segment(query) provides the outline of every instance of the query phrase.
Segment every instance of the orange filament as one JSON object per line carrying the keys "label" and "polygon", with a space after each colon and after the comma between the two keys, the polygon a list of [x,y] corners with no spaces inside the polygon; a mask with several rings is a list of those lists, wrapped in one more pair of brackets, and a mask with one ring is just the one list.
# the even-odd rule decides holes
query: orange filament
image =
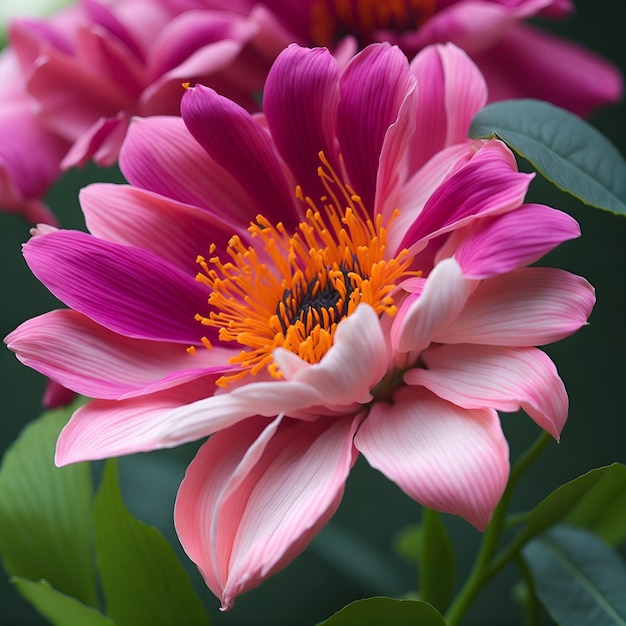
{"label": "orange filament", "polygon": [[416,30],[436,12],[436,0],[317,0],[312,3],[310,19],[310,33],[312,41],[317,45],[330,47],[348,34],[354,36],[362,46],[373,41],[372,34],[377,30],[389,30],[399,33],[406,31]]}
{"label": "orange filament", "polygon": [[[324,156],[320,153],[322,164],[317,171],[327,193],[321,199],[321,209],[298,187],[295,194],[306,205],[306,218],[290,236],[281,223],[273,225],[260,214],[248,230],[260,245],[247,248],[238,236],[231,237],[227,251],[230,260],[224,262],[217,257],[197,257],[202,270],[196,279],[212,289],[208,301],[212,309],[207,316],[196,314],[196,320],[207,326],[218,328],[219,341],[239,343],[244,349],[229,362],[240,367],[239,372],[220,378],[217,384],[224,385],[249,373],[254,375],[266,368],[275,379],[282,376],[272,356],[273,350],[282,347],[296,354],[307,363],[318,363],[332,345],[335,331],[340,321],[353,313],[360,303],[367,303],[379,314],[395,315],[397,309],[392,294],[400,278],[420,273],[408,269],[412,259],[405,249],[393,259],[385,259],[387,231],[379,214],[372,220],[358,195],[347,185],[342,183]],[[208,340],[202,339],[209,348]]]}

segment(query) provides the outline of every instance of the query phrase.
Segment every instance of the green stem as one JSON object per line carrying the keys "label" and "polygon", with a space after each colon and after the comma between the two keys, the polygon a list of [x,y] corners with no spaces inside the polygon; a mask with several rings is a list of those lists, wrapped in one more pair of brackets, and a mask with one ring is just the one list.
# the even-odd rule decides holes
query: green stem
{"label": "green stem", "polygon": [[466,581],[457,595],[445,617],[447,626],[458,626],[469,608],[485,584],[516,555],[521,546],[515,546],[515,551],[507,549],[500,556],[496,561],[492,562],[495,553],[499,544],[509,503],[513,492],[523,474],[539,456],[552,439],[546,432],[542,432],[532,445],[517,461],[511,471],[507,485],[501,498],[493,513],[491,521],[484,534],[475,563]]}

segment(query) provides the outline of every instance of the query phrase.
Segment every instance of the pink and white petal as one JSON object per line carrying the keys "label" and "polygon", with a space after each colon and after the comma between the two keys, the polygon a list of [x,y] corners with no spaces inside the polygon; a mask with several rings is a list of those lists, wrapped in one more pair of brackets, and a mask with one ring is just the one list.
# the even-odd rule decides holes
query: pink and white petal
{"label": "pink and white petal", "polygon": [[260,212],[241,189],[233,177],[215,162],[192,137],[180,117],[154,116],[146,119],[134,118],[131,124],[120,154],[120,169],[130,184],[173,199],[183,203],[211,210],[215,215],[232,216],[233,222],[240,222],[247,225]]}
{"label": "pink and white petal", "polygon": [[427,201],[422,211],[409,229],[400,245],[410,249],[424,241],[466,225],[479,216],[496,215],[505,213],[521,206],[533,175],[518,172],[513,154],[500,140],[491,140],[484,143],[470,160],[445,180],[434,192]]}
{"label": "pink and white petal", "polygon": [[459,315],[475,287],[475,282],[465,278],[458,263],[451,257],[437,264],[427,279],[421,292],[409,295],[400,306],[391,329],[391,337],[393,348],[399,352],[419,351],[426,348],[437,334]]}
{"label": "pink and white petal", "polygon": [[363,200],[365,206],[372,210],[375,202],[377,174],[384,140],[390,126],[396,122],[402,104],[414,91],[415,79],[409,69],[407,58],[399,49],[385,44],[375,44],[368,47],[355,56],[344,69],[340,78],[340,99],[337,124],[337,134],[349,179],[356,192]]}
{"label": "pink and white petal", "polygon": [[288,229],[296,225],[297,219],[293,189],[289,186],[269,135],[265,129],[245,110],[213,90],[199,84],[186,91],[181,102],[181,115],[190,132],[211,157],[225,169],[247,193],[262,214],[273,223],[283,221]]}
{"label": "pink and white petal", "polygon": [[536,261],[563,242],[580,236],[579,224],[567,214],[543,205],[527,204],[516,210],[492,219],[488,218],[462,240],[454,255],[466,277],[481,279],[513,270]]}
{"label": "pink and white petal", "polygon": [[291,170],[297,183],[302,186],[305,195],[316,200],[327,194],[317,173],[320,162],[318,154],[321,150],[337,171],[340,162],[336,153],[335,138],[339,97],[339,69],[334,58],[327,49],[319,48],[313,49],[303,48],[293,44],[278,56],[269,73],[263,92],[263,109],[276,146]]}
{"label": "pink and white petal", "polygon": [[182,375],[186,374],[191,379],[201,377],[228,369],[227,362],[233,352],[216,346],[213,350],[200,350],[192,356],[179,344],[131,339],[110,331],[74,310],[56,310],[26,321],[5,338],[6,346],[15,353],[18,360],[75,392],[89,397],[103,399],[117,399],[123,396],[136,395],[160,382],[163,387],[174,386],[173,381],[163,381],[174,372],[179,372],[176,385],[183,382]]}
{"label": "pink and white petal", "polygon": [[80,200],[87,227],[95,237],[125,245],[146,249],[153,252],[192,276],[200,269],[196,259],[198,255],[208,255],[211,243],[216,245],[216,254],[224,258],[229,239],[236,233],[246,242],[247,234],[243,224],[235,226],[230,224],[227,217],[170,199],[132,186],[103,183],[96,183],[80,190]]}
{"label": "pink and white petal", "polygon": [[417,126],[411,146],[410,165],[411,171],[415,171],[442,148],[455,144],[468,141],[467,136],[471,121],[476,113],[487,101],[487,89],[484,79],[476,66],[462,50],[451,44],[428,47],[418,54],[411,63],[411,69],[416,76],[418,87],[418,103],[416,113]]}
{"label": "pink and white petal", "polygon": [[334,514],[343,494],[345,482],[356,457],[352,441],[358,420],[346,417],[339,419],[320,419],[310,423],[279,419],[260,432],[259,420],[250,420],[214,435],[201,449],[190,465],[178,495],[175,510],[175,524],[181,543],[203,574],[208,585],[221,600],[223,610],[231,608],[237,596],[257,586],[266,578],[283,568],[301,552]]}
{"label": "pink and white petal", "polygon": [[390,355],[378,316],[372,307],[361,303],[353,313],[339,324],[335,333],[333,345],[319,363],[299,367],[291,362],[291,356],[281,349],[275,351],[274,358],[279,367],[284,363],[286,367],[285,377],[294,382],[304,383],[318,390],[326,405],[350,405],[355,402],[363,404],[373,400],[370,390],[386,373]]}
{"label": "pink and white petal", "polygon": [[456,319],[446,326],[437,330],[433,337],[433,342],[448,343],[465,343],[523,347],[549,344],[570,335],[585,325],[595,302],[594,288],[583,278],[560,269],[537,267],[527,267],[482,281]]}
{"label": "pink and white petal", "polygon": [[406,384],[423,386],[447,401],[466,409],[490,407],[500,411],[513,412],[523,409],[538,425],[547,431],[557,440],[566,422],[568,409],[568,397],[562,381],[558,375],[555,365],[545,353],[535,348],[512,348],[496,346],[457,344],[434,346],[423,352],[421,358],[427,367],[409,370],[404,377]]}
{"label": "pink and white petal", "polygon": [[394,393],[393,402],[375,404],[357,432],[354,443],[370,464],[384,474],[411,497],[422,504],[439,511],[462,516],[481,531],[486,527],[506,485],[509,471],[508,446],[501,429],[497,413],[491,409],[464,409],[443,400],[423,388],[403,386]]}
{"label": "pink and white petal", "polygon": [[[208,422],[204,427],[195,429],[180,427],[176,420],[181,408],[192,407],[214,389],[214,377],[193,380],[183,385],[148,395],[119,401],[107,400],[94,400],[76,410],[58,438],[55,459],[56,466],[87,460],[95,460],[180,445],[203,437],[212,432],[212,425],[217,430],[237,422],[240,418],[226,411],[209,413]],[[220,402],[225,409],[224,396]]]}
{"label": "pink and white petal", "polygon": [[82,232],[61,230],[31,238],[24,248],[24,256],[35,276],[61,301],[114,332],[130,337],[196,345],[204,333],[212,339],[211,329],[201,326],[193,317],[206,309],[207,289],[189,275],[149,251],[100,240]]}

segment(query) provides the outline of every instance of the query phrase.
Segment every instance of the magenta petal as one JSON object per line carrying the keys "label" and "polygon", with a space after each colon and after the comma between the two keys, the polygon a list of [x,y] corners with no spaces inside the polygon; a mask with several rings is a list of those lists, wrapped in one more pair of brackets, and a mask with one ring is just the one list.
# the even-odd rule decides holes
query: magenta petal
{"label": "magenta petal", "polygon": [[438,330],[432,340],[443,343],[466,343],[523,347],[543,345],[562,339],[573,333],[586,323],[595,302],[594,288],[583,278],[559,269],[538,267],[528,267],[484,280],[473,293],[460,314],[447,326]]}
{"label": "magenta petal", "polygon": [[478,216],[493,215],[504,213],[520,206],[527,191],[532,175],[518,172],[514,157],[508,148],[497,139],[485,143],[467,163],[442,183],[425,204],[423,210],[409,229],[400,247],[409,247],[421,241],[463,226]]}
{"label": "magenta petal", "polygon": [[293,173],[297,183],[301,185],[305,194],[317,201],[325,192],[317,172],[320,162],[318,155],[321,150],[334,167],[338,166],[335,143],[337,108],[339,100],[339,70],[336,62],[328,50],[319,48],[313,50],[292,45],[279,55],[272,67],[267,79],[263,94],[263,109],[276,146]]}
{"label": "magenta petal", "polygon": [[421,356],[427,368],[416,368],[404,374],[407,384],[424,386],[442,398],[466,409],[490,407],[500,411],[515,412],[521,408],[538,424],[558,439],[567,419],[568,399],[564,386],[553,363],[546,354],[535,348],[513,348],[494,346],[460,344],[432,346]]}
{"label": "magenta petal", "polygon": [[198,85],[187,90],[181,102],[181,111],[184,121],[191,133],[213,159],[235,178],[240,186],[247,192],[252,202],[261,207],[259,212],[272,222],[283,221],[287,227],[295,225],[296,219],[294,189],[289,188],[268,133],[251,115],[238,105],[219,95],[211,89]]}
{"label": "magenta petal", "polygon": [[411,497],[424,505],[437,510],[462,516],[480,530],[485,528],[506,484],[509,470],[508,449],[496,411],[489,409],[463,409],[439,398],[422,388],[402,387],[395,392],[392,403],[376,403],[355,436],[355,445],[373,467],[381,471]]}
{"label": "magenta petal", "polygon": [[352,440],[356,424],[355,419],[320,419],[309,423],[278,419],[266,427],[267,421],[256,418],[234,426],[213,436],[201,449],[190,465],[177,497],[175,512],[175,523],[179,538],[188,555],[198,566],[207,584],[222,601],[222,609],[231,608],[237,596],[257,586],[266,578],[283,568],[299,554],[328,521],[339,505],[347,476],[355,458]]}
{"label": "magenta petal", "polygon": [[338,112],[337,133],[348,176],[357,194],[361,196],[366,206],[373,212],[378,168],[384,140],[390,126],[396,122],[402,104],[414,88],[415,80],[409,68],[407,59],[399,48],[383,44],[375,44],[365,49],[352,59],[339,78],[341,99]]}
{"label": "magenta petal", "polygon": [[528,204],[492,220],[488,219],[463,239],[454,255],[462,269],[465,276],[478,279],[504,273],[536,261],[564,241],[578,237],[581,233],[577,222],[567,214],[543,205]]}
{"label": "magenta petal", "polygon": [[149,250],[183,270],[190,275],[195,275],[200,269],[196,260],[198,255],[208,256],[211,244],[216,244],[216,255],[224,255],[229,240],[233,234],[239,234],[245,241],[247,233],[242,226],[235,228],[221,215],[196,207],[174,201],[162,196],[131,186],[101,183],[91,185],[81,190],[80,200],[88,229],[95,237],[122,244]]}
{"label": "magenta petal", "polygon": [[195,345],[203,335],[211,336],[210,329],[201,326],[193,317],[206,309],[207,289],[196,280],[151,252],[104,241],[78,231],[57,231],[33,238],[24,246],[24,255],[32,271],[56,297],[70,307],[79,311],[110,330],[131,337],[158,340]]}

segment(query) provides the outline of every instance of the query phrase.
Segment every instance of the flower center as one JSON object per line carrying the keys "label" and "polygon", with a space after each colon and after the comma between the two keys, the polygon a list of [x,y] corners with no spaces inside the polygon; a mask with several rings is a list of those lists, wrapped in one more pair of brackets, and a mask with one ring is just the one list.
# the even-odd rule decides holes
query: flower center
{"label": "flower center", "polygon": [[231,237],[227,250],[230,261],[224,262],[217,257],[196,259],[202,268],[196,279],[212,289],[208,301],[211,309],[207,315],[196,315],[196,320],[207,326],[218,328],[219,341],[239,343],[244,349],[229,362],[239,366],[238,372],[221,378],[217,384],[224,385],[247,374],[254,375],[265,369],[276,379],[282,375],[272,356],[274,349],[282,347],[296,354],[305,362],[317,364],[332,345],[337,325],[352,313],[360,303],[367,303],[379,314],[395,315],[397,309],[392,293],[401,278],[420,274],[409,269],[411,259],[405,249],[390,260],[385,256],[387,231],[379,214],[372,220],[358,195],[346,184],[342,183],[321,152],[322,165],[317,170],[327,193],[321,199],[321,209],[298,187],[295,194],[306,207],[306,218],[290,236],[281,223],[273,225],[261,215],[247,230],[259,245],[246,247],[238,236]]}
{"label": "flower center", "polygon": [[331,47],[347,35],[355,36],[361,48],[373,42],[375,30],[384,30],[397,32],[414,31],[431,17],[436,12],[436,0],[315,0],[311,5],[310,26],[311,41],[316,45]]}

